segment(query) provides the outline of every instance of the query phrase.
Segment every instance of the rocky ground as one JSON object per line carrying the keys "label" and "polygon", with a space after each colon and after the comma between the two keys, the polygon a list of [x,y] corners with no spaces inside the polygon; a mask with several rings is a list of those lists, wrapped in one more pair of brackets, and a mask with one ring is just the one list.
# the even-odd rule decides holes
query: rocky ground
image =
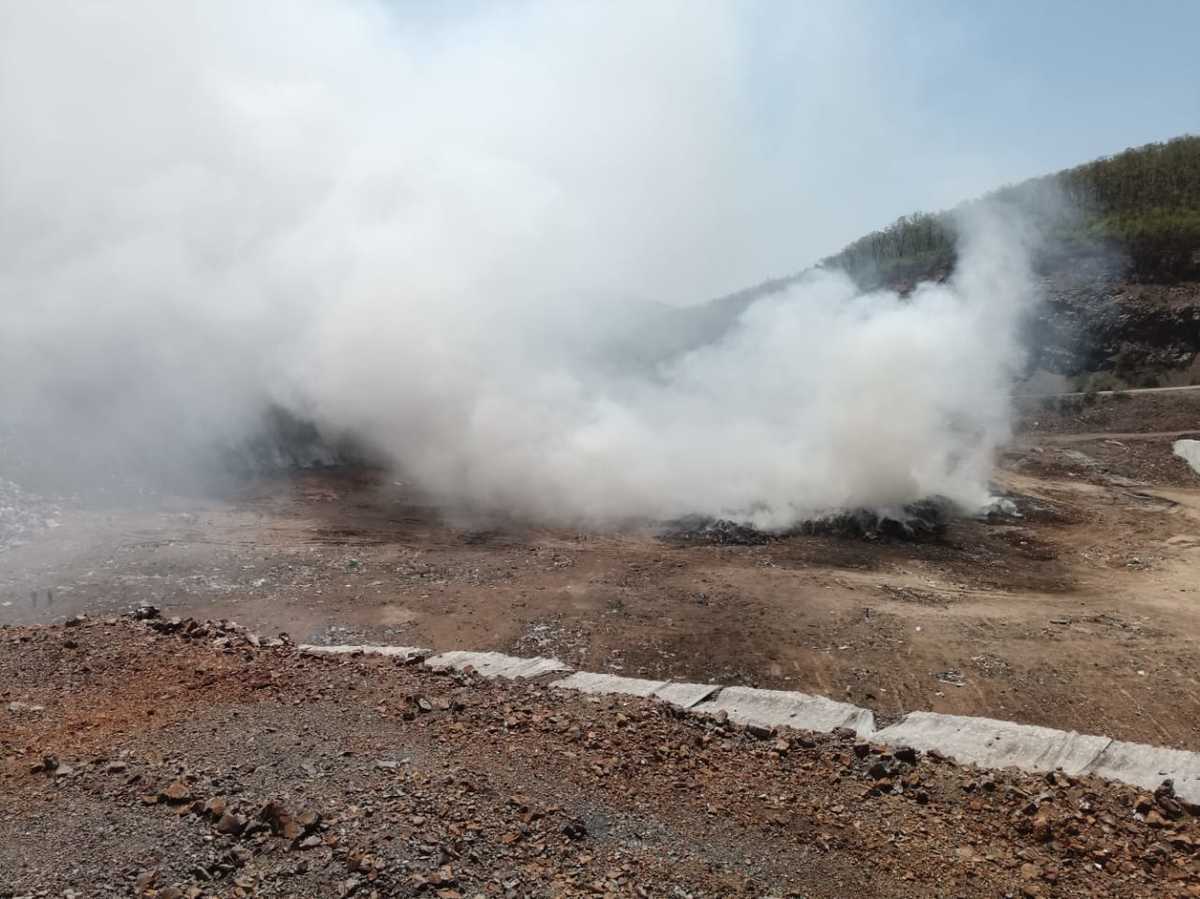
{"label": "rocky ground", "polygon": [[233,624],[149,619],[70,619],[66,626],[0,628],[0,896],[345,896],[498,897],[531,896],[1200,896],[1200,809],[1174,800],[1169,783],[1150,795],[1089,778],[980,772],[933,756],[857,743],[852,734],[819,735],[745,729],[633,698],[590,699],[535,683],[492,683],[468,673],[439,674],[379,657],[313,657],[299,653],[289,641],[255,637]]}
{"label": "rocky ground", "polygon": [[799,533],[777,538],[727,531],[682,534],[643,527],[589,532],[453,514],[430,503],[397,477],[367,470],[307,471],[288,478],[257,478],[222,496],[143,496],[134,504],[62,505],[55,527],[32,531],[0,554],[0,624],[60,623],[71,614],[117,615],[141,603],[156,603],[169,615],[233,619],[264,633],[286,632],[298,643],[371,642],[555,656],[580,669],[633,676],[800,690],[868,706],[883,723],[916,709],[993,717],[1193,750],[1200,749],[1200,604],[1200,477],[1172,452],[1172,441],[1200,422],[1200,392],[1099,399],[1076,410],[1032,404],[1020,434],[995,474],[996,488],[1012,498],[1018,513],[953,520],[943,532],[903,540],[886,534]]}
{"label": "rocky ground", "polygon": [[[1200,896],[1197,817],[1165,787],[1152,796],[1093,780],[973,771],[936,758],[884,753],[849,736],[751,732],[635,699],[590,700],[536,683],[498,684],[373,658],[316,658],[297,653],[294,642],[372,642],[555,655],[586,671],[804,690],[869,706],[882,723],[913,709],[983,715],[1200,750],[1200,605],[1195,575],[1200,543],[1200,478],[1170,450],[1177,436],[1200,436],[1200,396],[1186,393],[1027,404],[1019,433],[995,474],[1016,512],[962,520],[915,539],[819,532],[774,536],[643,529],[586,533],[450,514],[379,471],[335,470],[252,480],[227,495],[141,497],[136,503],[89,505],[0,483],[0,691],[0,896],[627,896]],[[123,614],[148,602],[183,621]],[[197,622],[235,618],[266,637],[254,639],[238,626]]]}

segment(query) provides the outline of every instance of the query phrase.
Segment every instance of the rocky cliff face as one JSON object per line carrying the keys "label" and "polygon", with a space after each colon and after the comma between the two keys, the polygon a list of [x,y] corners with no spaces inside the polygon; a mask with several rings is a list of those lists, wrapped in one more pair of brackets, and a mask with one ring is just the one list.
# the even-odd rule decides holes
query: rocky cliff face
{"label": "rocky cliff face", "polygon": [[1200,282],[1150,283],[1131,280],[1123,263],[1110,260],[1081,258],[1061,261],[1042,276],[1045,301],[1030,325],[1031,366],[1067,376],[1093,372],[1109,372],[1127,380],[1152,379],[1188,368],[1200,350]]}
{"label": "rocky cliff face", "polygon": [[[1106,372],[1136,385],[1173,377],[1177,382],[1200,353],[1200,281],[1135,281],[1128,263],[1117,253],[1106,250],[1089,254],[1050,252],[1039,261],[1038,269],[1044,300],[1028,325],[1029,368],[1071,377]],[[718,338],[747,307],[762,298],[789,288],[803,276],[777,280],[678,313],[683,349]],[[905,296],[923,281],[942,282],[952,276],[953,264],[940,263],[924,271],[912,271],[865,287],[884,287]]]}

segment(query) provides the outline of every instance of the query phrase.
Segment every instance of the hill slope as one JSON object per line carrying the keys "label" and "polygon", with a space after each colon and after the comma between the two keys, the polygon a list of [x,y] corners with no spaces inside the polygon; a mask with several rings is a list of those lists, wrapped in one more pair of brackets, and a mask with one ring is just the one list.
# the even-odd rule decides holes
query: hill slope
{"label": "hill slope", "polygon": [[[1019,206],[1046,237],[1035,263],[1047,300],[1031,329],[1031,368],[1084,378],[1102,372],[1138,384],[1188,381],[1200,344],[1200,136],[1183,136],[1164,143],[1151,144],[998,190],[973,202],[998,201]],[[905,292],[922,280],[945,280],[956,263],[956,212],[913,213],[865,236],[818,263],[818,267],[844,270],[865,290],[884,287]],[[758,299],[789,287],[803,277],[803,272],[712,301],[697,315],[712,332]]]}

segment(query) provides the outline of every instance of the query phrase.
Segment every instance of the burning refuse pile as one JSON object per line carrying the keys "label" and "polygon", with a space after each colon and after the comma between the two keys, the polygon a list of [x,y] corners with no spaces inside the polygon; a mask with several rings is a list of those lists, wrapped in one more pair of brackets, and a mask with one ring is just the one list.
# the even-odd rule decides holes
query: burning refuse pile
{"label": "burning refuse pile", "polygon": [[920,540],[940,537],[944,533],[949,521],[957,514],[961,514],[950,501],[939,496],[904,505],[901,509],[860,509],[840,512],[823,517],[801,522],[791,529],[789,533],[853,537],[871,540],[882,537],[904,540]]}
{"label": "burning refuse pile", "polygon": [[885,538],[915,541],[940,537],[957,511],[951,502],[940,496],[906,505],[899,509],[860,509],[840,511],[804,520],[782,530],[766,530],[732,520],[693,515],[681,518],[667,524],[662,535],[666,538],[683,542],[749,546],[766,544],[775,539],[796,535],[822,535],[870,540]]}
{"label": "burning refuse pile", "polygon": [[667,523],[662,532],[662,536],[667,539],[691,543],[708,543],[720,545],[736,545],[747,546],[768,544],[776,535],[732,520],[693,515]]}

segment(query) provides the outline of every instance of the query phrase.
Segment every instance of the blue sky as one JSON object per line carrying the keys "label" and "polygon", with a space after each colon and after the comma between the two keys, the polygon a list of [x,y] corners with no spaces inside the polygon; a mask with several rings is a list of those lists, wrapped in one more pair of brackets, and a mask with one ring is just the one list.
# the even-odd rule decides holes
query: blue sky
{"label": "blue sky", "polygon": [[[801,251],[821,253],[911,210],[943,207],[1008,182],[1064,168],[1129,147],[1200,130],[1200,2],[951,3],[927,2],[854,3],[813,13],[774,3],[743,7],[754,62],[751,82],[760,137],[780,161],[790,155],[806,159],[819,170],[815,180],[800,174],[781,185],[780,204],[799,207],[808,196],[830,227],[810,237]],[[832,116],[827,130],[812,110],[814,53],[829,63],[825,71],[847,83],[831,95],[850,111]],[[819,40],[811,38],[815,18]]]}
{"label": "blue sky", "polygon": [[[947,123],[961,122],[976,148],[1002,147],[1013,177],[1068,165],[1105,153],[1200,128],[1200,4],[1183,0],[1134,3],[1105,2],[905,4],[885,21],[899,32],[897,47],[922,47],[932,60],[924,98],[930,111]],[[931,46],[921,40],[922,31],[937,34],[939,30],[947,35],[946,47]]]}

